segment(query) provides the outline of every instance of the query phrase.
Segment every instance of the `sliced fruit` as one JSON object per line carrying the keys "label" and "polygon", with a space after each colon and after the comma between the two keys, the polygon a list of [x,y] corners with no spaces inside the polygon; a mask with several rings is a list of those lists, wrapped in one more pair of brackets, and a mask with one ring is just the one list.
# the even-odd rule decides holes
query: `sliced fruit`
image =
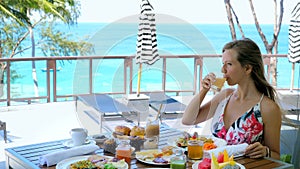
{"label": "sliced fruit", "polygon": [[[217,162],[220,163],[226,162],[224,160],[224,154],[222,153],[220,153],[217,158]],[[228,157],[227,156],[227,158],[228,158]]]}
{"label": "sliced fruit", "polygon": [[223,162],[225,162],[229,161],[229,156],[227,151],[226,148],[223,152],[224,157],[223,158]]}
{"label": "sliced fruit", "polygon": [[212,154],[211,165],[211,169],[219,169],[219,165],[217,161],[217,159],[213,153]]}

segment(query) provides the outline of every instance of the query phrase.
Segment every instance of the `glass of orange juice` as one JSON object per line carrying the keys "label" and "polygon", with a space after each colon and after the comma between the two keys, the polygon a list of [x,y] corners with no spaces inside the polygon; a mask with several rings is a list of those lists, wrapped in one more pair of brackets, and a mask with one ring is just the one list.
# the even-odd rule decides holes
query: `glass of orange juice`
{"label": "glass of orange juice", "polygon": [[203,156],[203,141],[197,140],[189,140],[188,143],[188,158],[191,159],[201,159]]}
{"label": "glass of orange juice", "polygon": [[224,84],[226,80],[226,78],[221,77],[217,77],[213,83],[212,84],[211,88],[216,91],[220,91],[224,85]]}
{"label": "glass of orange juice", "polygon": [[134,147],[131,147],[129,143],[126,141],[121,141],[119,145],[117,146],[116,151],[116,157],[119,159],[125,159],[125,160],[130,166],[131,160],[131,155],[134,150]]}

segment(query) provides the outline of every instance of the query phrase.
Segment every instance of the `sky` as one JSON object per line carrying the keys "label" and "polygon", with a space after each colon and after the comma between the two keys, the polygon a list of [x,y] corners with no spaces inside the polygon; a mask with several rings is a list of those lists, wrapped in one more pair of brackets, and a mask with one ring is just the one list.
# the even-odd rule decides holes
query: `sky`
{"label": "sky", "polygon": [[[223,23],[228,23],[225,9],[224,0],[149,0],[153,7],[155,13],[169,15],[183,20],[190,23],[206,23],[210,24]],[[141,0],[79,0],[81,4],[81,15],[78,20],[78,22],[87,22],[110,23],[126,17],[139,14]],[[266,24],[274,24],[274,7],[273,0],[252,0],[255,8],[259,23]],[[249,0],[231,0],[231,3],[236,13],[241,24],[249,24],[254,23],[249,3]],[[283,23],[289,24],[290,16],[292,10],[299,0],[284,0],[284,10]]]}

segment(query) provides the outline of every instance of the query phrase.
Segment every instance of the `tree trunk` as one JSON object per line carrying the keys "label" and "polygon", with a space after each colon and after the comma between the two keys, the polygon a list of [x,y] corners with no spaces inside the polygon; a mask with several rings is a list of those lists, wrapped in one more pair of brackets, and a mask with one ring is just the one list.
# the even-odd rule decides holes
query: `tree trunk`
{"label": "tree trunk", "polygon": [[[32,61],[32,76],[34,85],[34,89],[35,97],[38,97],[39,95],[38,85],[38,81],[36,72],[36,68],[35,61]],[[31,25],[30,26],[29,24],[28,29],[30,33],[32,48],[32,57],[35,57],[35,42],[33,29]],[[28,12],[28,16],[31,16],[29,15],[30,11],[28,9],[27,14]]]}
{"label": "tree trunk", "polygon": [[232,17],[231,9],[230,0],[224,0],[226,11],[227,12],[227,16],[229,24],[231,34],[232,38],[232,40],[236,40],[236,34],[234,25]]}
{"label": "tree trunk", "polygon": [[[284,9],[283,11],[283,0],[280,1],[280,8],[279,19],[277,16],[277,2],[278,1],[274,0],[274,30],[272,42],[269,44],[259,24],[254,8],[252,1],[253,0],[249,0],[250,5],[252,13],[255,23],[257,30],[265,46],[266,50],[268,54],[273,54],[273,48],[274,50],[274,54],[277,54],[278,42],[278,37],[280,32],[282,21]],[[270,59],[271,64],[270,66],[271,78],[271,85],[275,87],[277,86],[277,59],[278,58],[274,57]]]}

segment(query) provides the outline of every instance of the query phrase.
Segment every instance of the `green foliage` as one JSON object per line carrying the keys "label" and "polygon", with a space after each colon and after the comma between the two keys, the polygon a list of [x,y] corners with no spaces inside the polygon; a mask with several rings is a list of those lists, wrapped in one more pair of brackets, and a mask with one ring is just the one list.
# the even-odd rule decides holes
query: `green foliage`
{"label": "green foliage", "polygon": [[[88,38],[73,38],[71,34],[67,34],[56,29],[55,24],[52,23],[61,21],[69,26],[75,24],[80,14],[80,4],[78,0],[4,0],[0,1],[0,58],[11,58],[28,50],[32,50],[32,53],[35,53],[36,49],[40,49],[45,56],[57,56],[86,55],[93,52],[93,45],[85,41]],[[6,68],[5,62],[0,65],[0,83],[4,83]],[[11,70],[11,77],[13,80],[21,78],[15,70]],[[31,55],[35,57],[35,54]]]}
{"label": "green foliage", "polygon": [[0,39],[0,45],[1,51],[0,56],[3,58],[7,58],[12,57],[16,54],[19,54],[12,51],[14,51],[14,48],[16,48],[15,51],[19,51],[20,53],[24,51],[23,49],[26,48],[25,45],[21,44],[18,44],[18,41],[29,31],[24,27],[20,26],[17,22],[13,21],[3,20],[3,17],[2,20],[0,22],[0,30],[1,34]]}
{"label": "green foliage", "polygon": [[68,39],[73,39],[72,34],[66,34],[66,33],[56,29],[55,27],[55,23],[51,23],[51,24],[45,26],[41,28],[41,41],[40,45],[39,45],[42,51],[45,56],[84,56],[93,53],[93,45],[87,42],[87,41],[89,37],[83,37],[83,40],[79,37],[75,38],[80,40],[76,42]]}
{"label": "green foliage", "polygon": [[[74,0],[11,0],[9,1],[0,1],[0,57],[12,57],[18,54],[22,54],[26,50],[32,49],[32,47],[28,42],[32,40],[30,36],[30,27],[34,29],[35,45],[36,49],[40,49],[45,56],[73,56],[86,55],[93,52],[93,46],[85,40],[89,37],[77,38],[72,37],[72,34],[67,34],[56,29],[55,22],[63,21],[64,23],[71,24],[75,23],[80,13],[80,5],[78,1]],[[30,11],[28,17],[30,24],[25,25],[27,21],[21,25],[19,23],[14,17],[8,17],[8,14],[4,15],[1,5],[3,5],[10,10],[12,9],[18,13],[26,14],[26,12]],[[18,18],[22,21],[27,18]],[[33,15],[33,13],[37,14],[39,15]],[[15,17],[20,17],[19,15]]]}
{"label": "green foliage", "polygon": [[284,162],[291,163],[291,158],[293,157],[289,154],[283,154],[280,156],[280,160]]}

